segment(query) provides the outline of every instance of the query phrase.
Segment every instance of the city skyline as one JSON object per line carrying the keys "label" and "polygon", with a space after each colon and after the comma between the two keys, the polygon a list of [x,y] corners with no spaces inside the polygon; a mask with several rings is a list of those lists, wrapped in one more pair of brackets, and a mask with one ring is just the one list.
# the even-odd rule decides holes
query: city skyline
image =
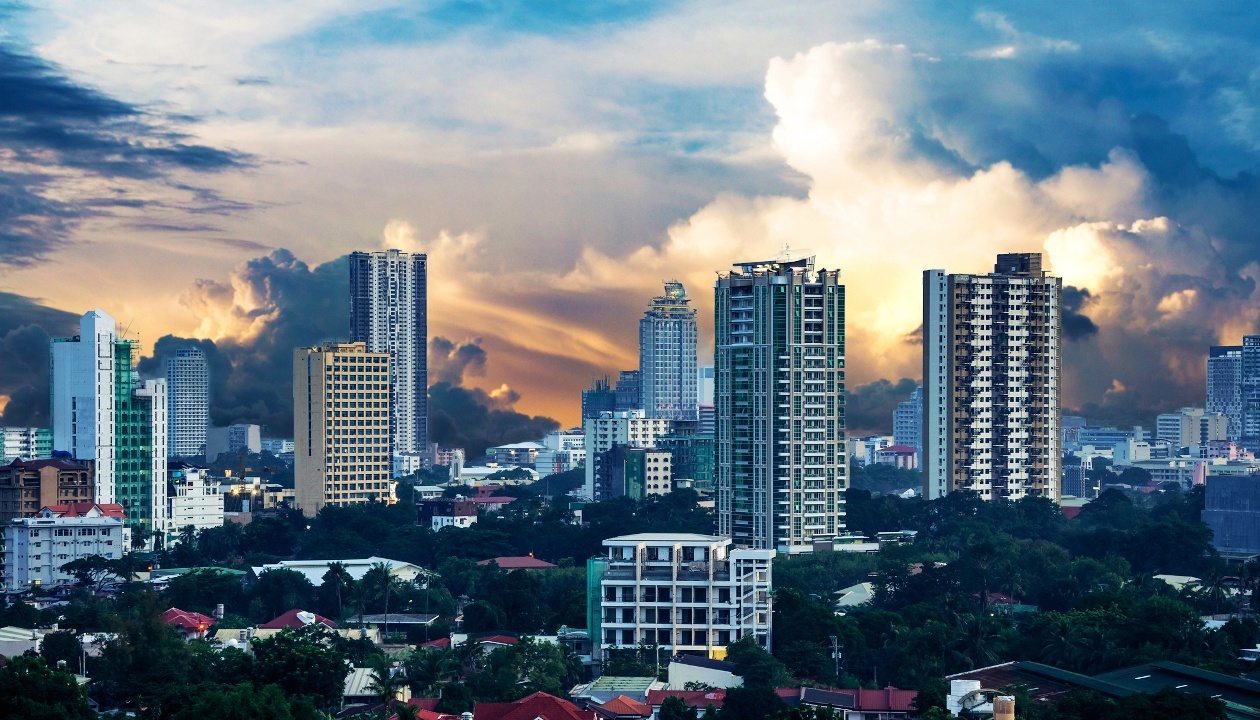
{"label": "city skyline", "polygon": [[[434,280],[431,335],[484,350],[482,372],[455,378],[523,412],[577,422],[574,395],[593,378],[634,365],[634,321],[651,290],[669,276],[699,290],[736,257],[769,256],[785,243],[810,247],[823,265],[846,268],[853,324],[851,387],[918,378],[918,274],[924,267],[975,267],[997,252],[1041,251],[1065,284],[1064,407],[1106,419],[1129,419],[1197,402],[1203,384],[1202,347],[1231,344],[1259,328],[1248,268],[1258,254],[1246,217],[1259,192],[1249,178],[1260,156],[1253,110],[1255,11],[1210,14],[1169,6],[1140,16],[1086,5],[1054,17],[1026,9],[999,15],[979,6],[924,8],[896,3],[864,7],[668,4],[635,11],[597,4],[588,14],[489,11],[475,17],[399,12],[384,35],[374,11],[330,4],[314,9],[280,4],[264,19],[228,2],[217,15],[103,7],[71,14],[59,6],[7,9],[0,88],[54,88],[75,105],[19,104],[18,127],[68,131],[85,140],[78,150],[13,135],[27,183],[11,193],[31,213],[0,216],[0,287],[9,319],[0,328],[7,355],[40,346],[19,328],[35,325],[53,337],[67,334],[65,322],[96,306],[111,310],[151,354],[165,334],[217,344],[224,362],[242,363],[264,351],[281,356],[259,384],[280,378],[289,348],[343,337],[319,324],[327,310],[295,287],[324,296],[349,251],[385,246],[429,253]],[[42,384],[39,359],[0,366],[5,424],[29,424]],[[697,292],[701,348],[712,345],[712,309],[706,293]],[[106,162],[119,139],[134,142],[123,167]],[[263,393],[259,416],[229,418],[263,423],[280,401]],[[253,387],[241,387],[219,412],[245,407]],[[716,29],[693,43],[678,41],[697,25]],[[425,83],[398,68],[430,68]],[[203,93],[171,80],[183,71]]]}

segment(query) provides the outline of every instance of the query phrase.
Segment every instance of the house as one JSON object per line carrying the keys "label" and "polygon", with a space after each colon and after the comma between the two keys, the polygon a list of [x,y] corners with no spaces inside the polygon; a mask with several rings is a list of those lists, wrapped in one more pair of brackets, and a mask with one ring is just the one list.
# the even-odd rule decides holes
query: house
{"label": "house", "polygon": [[247,582],[254,582],[265,572],[276,569],[287,569],[301,573],[316,587],[322,586],[325,575],[332,564],[339,563],[354,581],[360,581],[374,565],[383,564],[388,568],[392,577],[406,583],[421,581],[430,574],[428,570],[415,564],[373,556],[368,558],[337,560],[304,560],[282,561],[275,563],[252,567],[247,577]]}
{"label": "house", "polygon": [[652,707],[646,703],[624,695],[619,695],[602,703],[590,703],[587,708],[594,711],[597,717],[606,720],[639,720],[653,717],[654,713]]}
{"label": "house", "polygon": [[892,445],[875,451],[875,463],[890,465],[899,469],[913,470],[918,468],[918,453],[915,447],[900,445]]}
{"label": "house", "polygon": [[676,655],[670,659],[668,670],[669,685],[671,689],[684,690],[689,683],[696,683],[713,688],[727,689],[733,687],[743,687],[743,678],[734,672],[735,668],[734,664],[726,661],[710,659],[705,657],[686,655]]}
{"label": "house", "polygon": [[577,686],[571,691],[571,697],[587,705],[591,703],[602,704],[618,696],[624,696],[646,703],[650,691],[666,689],[667,684],[658,680],[654,677],[620,676],[603,675],[590,683]]}
{"label": "house", "polygon": [[917,695],[917,691],[899,689],[888,687],[882,690],[852,689],[827,689],[803,687],[799,689],[798,704],[841,711],[844,720],[893,720],[906,717],[914,709],[913,702]]}
{"label": "house", "polygon": [[199,613],[186,611],[176,608],[170,608],[162,614],[162,621],[171,626],[186,640],[201,639],[206,639],[209,628],[216,623],[216,619]]}
{"label": "house", "polygon": [[363,626],[377,629],[384,631],[388,628],[401,632],[414,627],[422,627],[432,625],[440,616],[432,614],[415,614],[390,613],[386,614],[367,614],[353,618],[356,624],[361,622]]}
{"label": "house", "polygon": [[477,565],[486,566],[493,562],[501,569],[509,571],[519,569],[532,570],[552,569],[558,567],[555,564],[534,558],[532,554],[525,556],[515,556],[498,557],[487,560],[478,561]]}
{"label": "house", "polygon": [[315,623],[323,625],[330,629],[336,629],[337,625],[334,621],[319,615],[299,609],[292,609],[266,623],[259,625],[259,629],[275,630],[284,629],[298,629]]}
{"label": "house", "polygon": [[689,708],[697,709],[699,715],[704,713],[710,705],[719,711],[722,707],[726,692],[725,690],[690,691],[682,690],[651,690],[647,692],[645,702],[652,707],[654,716],[658,715],[662,705],[667,698],[674,697],[682,699]]}
{"label": "house", "polygon": [[419,646],[421,649],[432,650],[443,650],[451,648],[451,642],[450,638],[439,638],[424,643]]}
{"label": "house", "polygon": [[496,650],[505,647],[515,645],[519,642],[518,638],[506,635],[497,634],[474,639],[471,641],[480,646],[480,651],[483,655],[487,655]]}
{"label": "house", "polygon": [[474,502],[458,497],[454,499],[444,499],[422,500],[417,505],[417,524],[423,527],[427,527],[436,532],[448,527],[467,528],[477,521],[478,506]]}
{"label": "house", "polygon": [[474,705],[473,716],[477,720],[595,720],[596,716],[594,711],[581,709],[572,703],[543,692],[538,692],[511,703],[487,703],[479,702]]}
{"label": "house", "polygon": [[[369,705],[374,703],[378,705],[379,696],[373,688],[374,673],[372,668],[362,668],[352,667],[346,677],[344,682],[342,708],[354,705]],[[393,698],[399,701],[405,703],[411,699],[410,686],[403,682]],[[402,667],[395,666],[391,670],[391,677],[402,672]]]}

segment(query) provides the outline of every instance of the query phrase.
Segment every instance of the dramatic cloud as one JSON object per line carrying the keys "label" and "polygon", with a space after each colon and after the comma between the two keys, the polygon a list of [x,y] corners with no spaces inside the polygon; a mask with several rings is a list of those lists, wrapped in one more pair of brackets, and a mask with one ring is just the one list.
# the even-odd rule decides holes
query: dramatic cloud
{"label": "dramatic cloud", "polygon": [[0,292],[0,425],[19,426],[49,426],[49,396],[50,342],[51,337],[67,337],[77,334],[77,316],[41,305],[33,299],[9,293]]}
{"label": "dramatic cloud", "polygon": [[917,381],[907,378],[903,378],[895,383],[885,379],[848,389],[846,395],[845,412],[846,428],[851,435],[862,435],[874,433],[891,434],[893,427],[893,413],[898,403],[909,400],[911,394],[918,385]]}
{"label": "dramatic cloud", "polygon": [[431,339],[429,345],[429,359],[428,366],[429,378],[432,383],[444,383],[461,386],[466,375],[485,377],[486,352],[481,346],[481,339],[477,338],[457,344],[439,335]]}

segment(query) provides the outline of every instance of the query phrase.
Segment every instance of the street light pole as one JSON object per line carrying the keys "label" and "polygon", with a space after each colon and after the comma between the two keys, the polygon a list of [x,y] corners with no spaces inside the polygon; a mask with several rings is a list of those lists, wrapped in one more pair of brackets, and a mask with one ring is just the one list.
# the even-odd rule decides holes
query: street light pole
{"label": "street light pole", "polygon": [[837,683],[839,683],[840,677],[840,663],[842,655],[838,637],[833,634],[830,638],[832,654],[835,665],[835,674]]}

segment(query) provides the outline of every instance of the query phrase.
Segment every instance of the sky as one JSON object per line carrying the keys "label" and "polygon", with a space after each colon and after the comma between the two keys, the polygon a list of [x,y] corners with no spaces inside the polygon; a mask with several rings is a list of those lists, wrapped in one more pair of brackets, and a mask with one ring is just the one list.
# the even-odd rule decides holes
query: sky
{"label": "sky", "polygon": [[433,379],[469,391],[465,399],[532,432],[544,415],[567,425],[579,419],[579,391],[597,377],[637,366],[637,319],[667,278],[684,281],[700,313],[702,362],[711,352],[714,272],[789,247],[841,272],[848,289],[850,429],[888,430],[891,408],[920,378],[921,271],[987,272],[998,252],[1040,252],[1065,285],[1064,405],[1101,421],[1152,425],[1154,413],[1202,402],[1205,350],[1260,330],[1256,282],[1260,272],[1260,9],[1251,2],[762,2],[358,0],[82,3],[0,3],[0,422],[47,422],[47,338],[73,333],[74,316],[99,306],[143,343],[150,372],[173,347],[192,341],[216,352],[216,421],[287,422],[285,367],[292,347],[346,335],[345,254],[391,246],[429,254]]}

